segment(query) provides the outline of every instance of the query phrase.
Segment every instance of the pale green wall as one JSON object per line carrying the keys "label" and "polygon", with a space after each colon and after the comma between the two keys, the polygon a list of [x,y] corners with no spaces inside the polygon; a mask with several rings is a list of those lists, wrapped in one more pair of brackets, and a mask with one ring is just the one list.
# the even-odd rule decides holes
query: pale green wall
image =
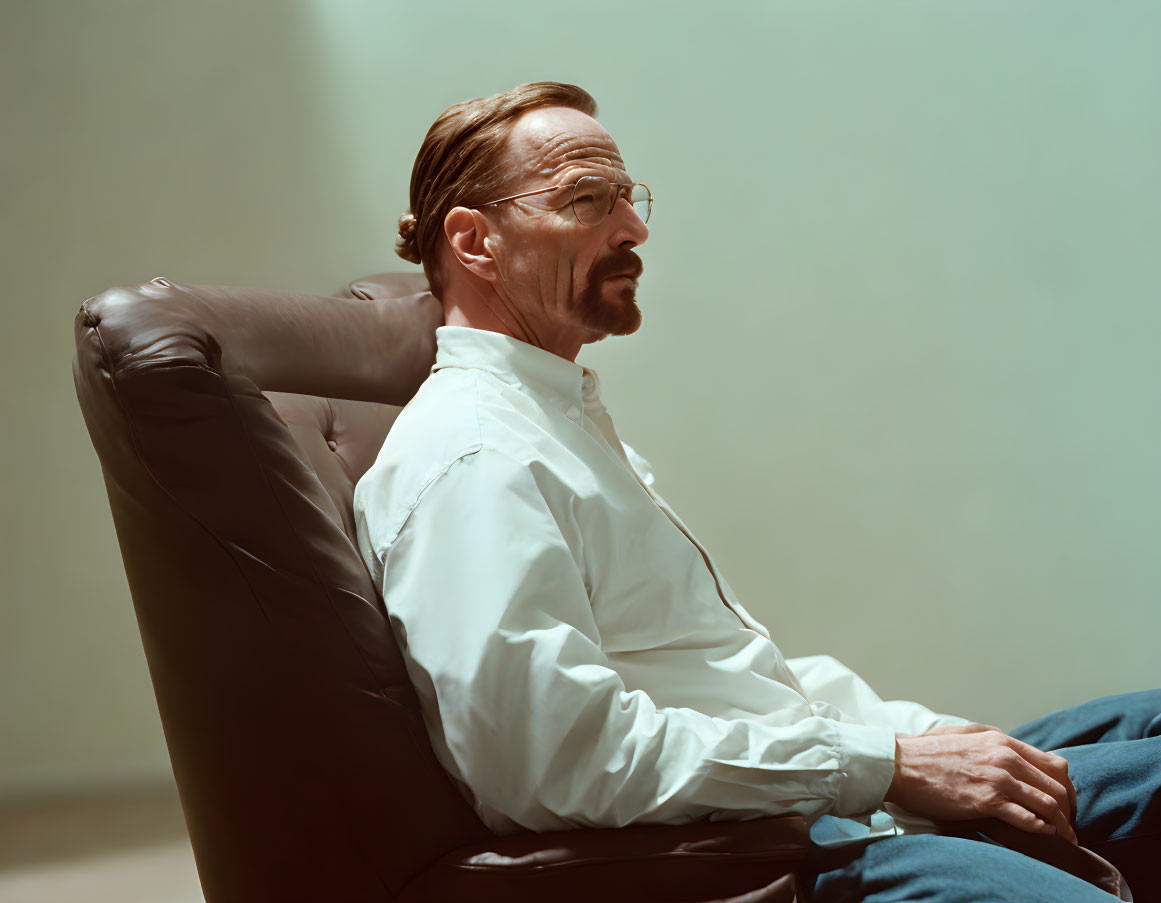
{"label": "pale green wall", "polygon": [[788,655],[832,651],[884,692],[1006,726],[1089,696],[1161,684],[1153,640],[1161,631],[1161,487],[1161,103],[1161,6],[1144,2],[997,2],[589,3],[561,10],[543,3],[215,2],[46,2],[0,6],[4,274],[3,599],[0,622],[0,795],[165,775],[169,769],[96,459],[80,417],[71,380],[72,319],[81,301],[109,286],[165,274],[183,281],[255,284],[328,293],[354,276],[407,266],[389,251],[415,151],[430,121],[449,103],[535,79],[575,80],[593,92],[634,173],[658,197],[641,293],[645,322],[639,334],[586,349],[581,359],[598,369],[619,431],[658,467],[660,485]]}

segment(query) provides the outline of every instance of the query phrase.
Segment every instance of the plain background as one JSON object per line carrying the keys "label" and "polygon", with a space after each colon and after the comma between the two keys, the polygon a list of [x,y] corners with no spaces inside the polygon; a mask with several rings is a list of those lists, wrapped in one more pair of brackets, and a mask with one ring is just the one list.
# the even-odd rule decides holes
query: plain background
{"label": "plain background", "polygon": [[72,387],[73,319],[82,301],[108,287],[165,275],[179,281],[257,285],[327,294],[367,273],[411,268],[392,253],[396,217],[406,208],[410,167],[427,126],[448,104],[534,80],[574,81],[592,92],[636,179],[651,185],[657,200],[641,285],[642,330],[583,350],[581,361],[597,369],[619,432],[657,467],[660,487],[787,655],[830,652],[866,676],[880,692],[1004,726],[1089,697],[1161,684],[1156,647],[1161,617],[1161,7],[1153,2],[1034,0],[591,3],[560,8],[540,2],[43,2],[0,5],[2,340],[0,691],[0,797],[169,780],[169,766],[103,485]]}

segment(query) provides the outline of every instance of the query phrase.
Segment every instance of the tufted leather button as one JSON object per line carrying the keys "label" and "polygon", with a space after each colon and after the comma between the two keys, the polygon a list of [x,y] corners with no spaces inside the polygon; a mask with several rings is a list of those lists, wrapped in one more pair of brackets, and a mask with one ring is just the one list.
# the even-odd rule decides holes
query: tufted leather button
{"label": "tufted leather button", "polygon": [[337,442],[332,439],[328,439],[327,442],[328,447],[333,451],[337,451]]}

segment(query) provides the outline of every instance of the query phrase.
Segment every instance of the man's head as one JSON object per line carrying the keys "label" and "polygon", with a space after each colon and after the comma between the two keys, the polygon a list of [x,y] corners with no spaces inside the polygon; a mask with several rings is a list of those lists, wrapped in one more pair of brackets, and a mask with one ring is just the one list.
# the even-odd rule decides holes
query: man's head
{"label": "man's head", "polygon": [[634,296],[642,262],[630,249],[645,241],[649,233],[624,187],[632,183],[613,138],[592,118],[597,105],[580,87],[536,82],[493,97],[472,100],[449,108],[432,126],[417,158],[411,181],[411,212],[400,218],[399,255],[423,265],[434,293],[442,300],[449,320],[506,332],[572,359],[581,344],[635,331],[641,322]]}

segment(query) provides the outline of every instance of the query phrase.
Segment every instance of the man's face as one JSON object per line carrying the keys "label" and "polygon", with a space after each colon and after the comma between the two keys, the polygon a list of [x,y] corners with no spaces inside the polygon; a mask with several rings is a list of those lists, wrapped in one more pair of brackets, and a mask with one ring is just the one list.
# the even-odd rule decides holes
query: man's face
{"label": "man's face", "polygon": [[575,345],[636,331],[642,317],[635,301],[635,289],[644,265],[631,249],[647,240],[648,230],[627,199],[618,199],[612,212],[599,225],[587,226],[577,221],[570,203],[573,184],[583,176],[599,176],[614,182],[631,182],[617,147],[608,132],[591,117],[571,108],[552,107],[531,110],[518,120],[510,136],[505,164],[521,175],[511,185],[511,194],[562,185],[559,190],[517,199],[485,210],[497,227],[492,246],[499,273],[497,290],[524,320],[543,347]]}

